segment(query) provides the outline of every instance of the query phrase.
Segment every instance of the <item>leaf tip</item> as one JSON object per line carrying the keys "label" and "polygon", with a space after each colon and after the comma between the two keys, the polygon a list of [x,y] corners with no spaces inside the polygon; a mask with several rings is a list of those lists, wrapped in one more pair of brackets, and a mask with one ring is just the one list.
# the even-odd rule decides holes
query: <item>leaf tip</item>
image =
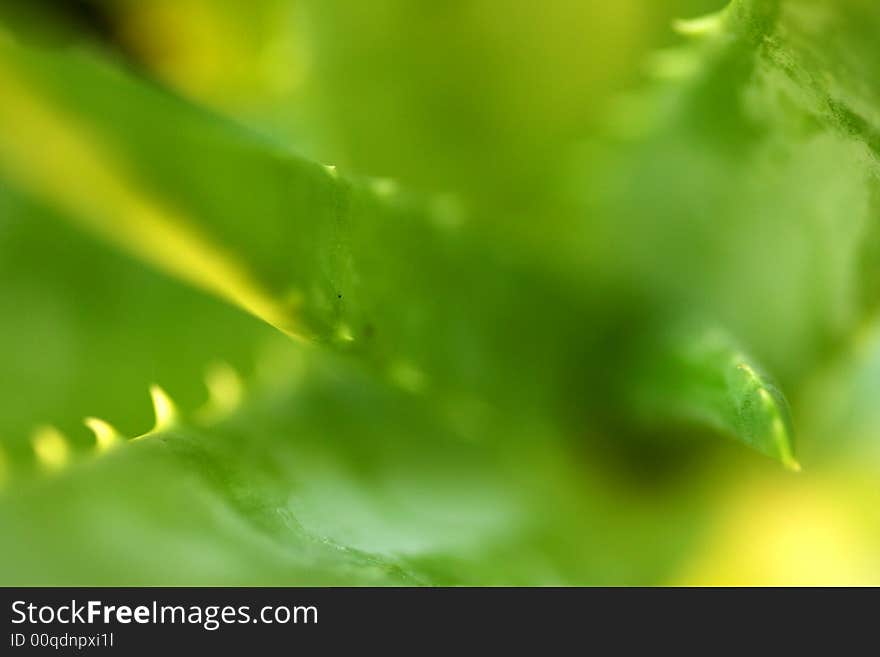
{"label": "leaf tip", "polygon": [[777,457],[785,468],[793,472],[799,472],[801,468],[794,455],[791,426],[783,420],[784,407],[781,402],[772,395],[760,380],[755,380],[763,386],[757,391],[764,405],[766,412],[772,416],[772,420],[770,424],[770,437]]}

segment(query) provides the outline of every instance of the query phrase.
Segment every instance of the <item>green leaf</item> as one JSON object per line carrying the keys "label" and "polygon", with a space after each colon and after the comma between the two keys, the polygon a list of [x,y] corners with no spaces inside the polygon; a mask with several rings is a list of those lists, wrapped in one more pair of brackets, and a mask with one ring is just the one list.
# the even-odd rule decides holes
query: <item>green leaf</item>
{"label": "green leaf", "polygon": [[[619,107],[605,139],[594,139],[586,171],[577,178],[585,208],[595,223],[586,239],[573,244],[578,253],[588,252],[598,272],[622,282],[675,315],[712,317],[741,341],[788,388],[796,389],[814,370],[845,347],[876,307],[878,234],[876,229],[877,167],[868,130],[853,130],[851,122],[841,121],[840,108],[874,104],[854,91],[870,88],[870,71],[860,63],[876,59],[876,45],[863,38],[860,26],[876,23],[876,12],[862,2],[772,2],[737,0],[717,15],[679,25],[689,43],[658,55],[652,62],[656,80],[650,92],[637,94]],[[852,43],[842,37],[853,31]]]}
{"label": "green leaf", "polygon": [[[0,150],[7,175],[25,188],[40,192],[80,225],[154,265],[234,303],[289,334],[352,353],[401,386],[437,398],[441,407],[453,408],[470,398],[491,399],[489,414],[511,408],[541,416],[560,396],[581,406],[595,382],[581,377],[578,368],[601,361],[604,333],[616,327],[619,304],[606,291],[583,286],[580,276],[560,275],[468,224],[465,217],[411,202],[383,183],[350,183],[333,170],[304,161],[208,117],[119,74],[88,53],[48,54],[9,47],[1,78],[12,101],[4,107],[7,129]],[[52,157],[33,158],[36,145],[47,138],[54,143]],[[740,400],[733,398],[728,414],[740,412]],[[470,295],[459,293],[473,281],[480,282]],[[587,394],[563,390],[574,382]],[[65,177],[66,170],[77,170],[76,182]],[[745,440],[763,446],[744,428]],[[212,163],[210,170],[200,165],[206,156]],[[102,96],[82,91],[103,88]]]}
{"label": "green leaf", "polygon": [[723,330],[693,324],[674,328],[644,340],[631,367],[625,370],[621,382],[630,401],[629,408],[648,426],[661,426],[667,424],[703,427],[726,435],[781,462],[791,470],[801,470],[794,456],[792,423],[788,404],[781,392]]}
{"label": "green leaf", "polygon": [[[601,356],[600,335],[616,322],[618,301],[569,272],[559,272],[527,248],[485,230],[447,199],[415,200],[387,181],[350,181],[331,168],[308,162],[229,123],[210,116],[119,72],[88,53],[52,53],[8,47],[0,78],[11,100],[0,109],[0,167],[18,187],[44,200],[74,224],[162,270],[229,301],[297,339],[343,352],[370,365],[379,376],[432,398],[455,414],[457,405],[486,405],[491,412],[517,411],[543,417],[548,405],[591,397],[570,390],[593,385],[576,371],[582,363]],[[45,138],[53,141],[52,157],[34,156]]]}
{"label": "green leaf", "polygon": [[[672,577],[704,526],[707,507],[726,481],[711,466],[673,475],[605,460],[606,445],[660,434],[664,447],[695,430],[727,435],[796,469],[788,403],[758,362],[797,395],[815,370],[846,345],[876,304],[876,98],[870,79],[878,59],[872,33],[880,18],[869,2],[738,0],[718,15],[679,26],[694,42],[655,59],[658,87],[615,123],[618,135],[592,138],[586,165],[572,173],[579,200],[535,214],[535,244],[458,206],[455,197],[413,198],[391,181],[350,177],[165,93],[86,47],[50,52],[4,42],[0,47],[0,167],[4,213],[3,331],[4,366],[19,376],[1,385],[6,405],[46,395],[4,418],[3,432],[88,415],[102,453],[93,455],[49,426],[34,435],[39,474],[27,472],[18,453],[0,467],[7,486],[0,502],[0,526],[17,539],[3,545],[0,578],[5,583],[189,583],[438,584],[657,583]],[[195,413],[198,370],[213,357],[254,365],[263,344],[274,343],[275,378],[245,385],[221,373],[210,407]],[[189,391],[179,412],[154,388],[157,428],[131,444],[120,441],[147,428],[135,401],[156,373]],[[113,254],[113,249],[229,303],[305,344],[279,339],[263,325]],[[723,329],[679,328],[688,316],[713,317]],[[611,429],[600,421],[609,408],[620,417]],[[303,368],[276,363],[287,358],[315,363]],[[79,232],[100,236],[105,246],[90,245]],[[48,341],[33,331],[51,324]]]}
{"label": "green leaf", "polygon": [[[546,429],[505,424],[509,442],[495,447],[470,440],[419,400],[395,387],[379,385],[356,369],[290,345],[275,362],[283,376],[270,384],[249,384],[245,402],[222,417],[207,421],[178,410],[168,413],[168,399],[157,397],[157,430],[99,453],[74,457],[66,466],[36,478],[16,479],[0,500],[0,524],[17,538],[0,548],[0,581],[10,584],[324,585],[507,584],[556,584],[665,581],[700,525],[689,487],[661,490],[634,503],[624,488],[591,485],[574,462],[570,444],[558,440]],[[672,523],[679,529],[646,551],[637,548]]]}
{"label": "green leaf", "polygon": [[128,436],[144,430],[151,418],[143,397],[148,384],[159,381],[188,409],[203,404],[206,394],[204,377],[219,360],[248,376],[258,365],[268,342],[285,339],[272,329],[210,296],[195,291],[134,262],[80,231],[5,185],[0,190],[0,409],[0,448],[13,465],[24,468],[34,460],[29,438],[37,426],[51,424],[71,439],[73,449],[91,450],[94,440],[82,423],[84,415],[113,418],[114,423]]}

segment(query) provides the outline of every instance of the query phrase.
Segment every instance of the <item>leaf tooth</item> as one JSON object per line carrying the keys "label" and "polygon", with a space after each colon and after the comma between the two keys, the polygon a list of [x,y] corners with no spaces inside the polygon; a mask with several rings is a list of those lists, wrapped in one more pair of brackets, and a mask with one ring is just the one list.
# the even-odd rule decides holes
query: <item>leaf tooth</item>
{"label": "leaf tooth", "polygon": [[679,34],[688,37],[701,37],[719,33],[723,29],[726,12],[723,10],[714,13],[691,19],[680,19],[673,21],[673,29]]}
{"label": "leaf tooth", "polygon": [[149,389],[152,401],[154,411],[155,421],[154,427],[151,433],[163,431],[171,428],[178,423],[179,415],[177,408],[175,404],[167,393],[158,384],[152,384]]}
{"label": "leaf tooth", "polygon": [[200,412],[203,417],[214,418],[230,414],[238,408],[244,395],[244,385],[238,372],[227,362],[216,362],[209,366],[205,375],[205,384],[208,391],[209,397],[207,402]]}
{"label": "leaf tooth", "polygon": [[71,450],[67,438],[55,427],[48,425],[36,428],[31,438],[31,442],[37,461],[42,468],[48,471],[57,471],[65,467],[70,462]]}
{"label": "leaf tooth", "polygon": [[123,437],[111,424],[101,419],[93,417],[88,417],[84,419],[84,424],[94,433],[96,441],[96,447],[99,452],[105,452],[117,446],[123,442]]}
{"label": "leaf tooth", "polygon": [[332,178],[338,178],[338,174],[337,167],[334,165],[323,165],[324,168],[327,172]]}

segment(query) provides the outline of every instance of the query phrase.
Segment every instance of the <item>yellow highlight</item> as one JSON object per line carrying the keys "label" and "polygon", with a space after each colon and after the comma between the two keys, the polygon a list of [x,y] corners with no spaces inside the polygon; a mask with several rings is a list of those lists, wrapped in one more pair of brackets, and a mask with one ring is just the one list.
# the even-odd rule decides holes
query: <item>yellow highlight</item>
{"label": "yellow highlight", "polygon": [[783,423],[777,403],[766,389],[762,388],[758,392],[768,412],[773,415],[770,429],[773,441],[777,448],[781,462],[788,469],[794,472],[801,472],[801,467],[792,453],[790,436]]}
{"label": "yellow highlight", "polygon": [[308,56],[307,45],[297,29],[291,30],[291,25],[299,25],[300,8],[294,3],[263,4],[258,11],[267,13],[256,32],[251,24],[237,20],[236,3],[219,3],[214,0],[151,0],[147,2],[124,2],[114,6],[115,26],[123,43],[134,51],[161,78],[174,87],[210,105],[228,108],[253,109],[255,102],[262,104],[265,96],[287,95],[304,83],[308,72]]}
{"label": "yellow highlight", "polygon": [[720,32],[723,26],[726,10],[722,10],[711,14],[692,19],[681,19],[673,21],[673,29],[680,34],[684,36],[695,37],[703,36]]}
{"label": "yellow highlight", "polygon": [[208,370],[205,377],[205,382],[210,397],[201,414],[208,418],[215,418],[229,414],[235,410],[240,404],[244,394],[244,387],[240,377],[233,367],[226,363],[215,363]]}
{"label": "yellow highlight", "polygon": [[765,384],[752,367],[745,363],[738,363],[736,367],[747,375],[752,383],[758,387],[757,392],[767,412],[773,416],[770,428],[773,441],[776,446],[779,458],[785,468],[793,472],[800,472],[802,468],[794,456],[791,444],[791,436],[786,428],[781,415],[781,411],[777,402],[764,386]]}
{"label": "yellow highlight", "polygon": [[728,510],[719,514],[719,524],[697,557],[688,561],[685,570],[673,584],[719,586],[737,586],[758,585],[775,586],[880,585],[880,564],[863,517],[865,493],[873,484],[873,476],[867,484],[856,484],[852,489],[838,475],[824,480],[796,478],[753,481],[731,492]]}
{"label": "yellow highlight", "polygon": [[123,163],[91,134],[87,125],[54,107],[15,72],[8,57],[0,56],[0,126],[0,171],[26,190],[52,202],[85,228],[162,270],[231,302],[295,338],[305,338],[289,306],[272,297],[230,253],[200,232],[186,216],[165,204],[129,173]]}
{"label": "yellow highlight", "polygon": [[70,459],[70,448],[67,440],[62,433],[55,428],[50,426],[37,428],[31,439],[33,448],[38,462],[46,471],[57,471],[67,465]]}
{"label": "yellow highlight", "polygon": [[175,405],[171,399],[163,389],[157,385],[153,385],[149,388],[154,410],[155,422],[153,432],[157,432],[167,430],[177,424],[179,415]]}
{"label": "yellow highlight", "polygon": [[96,447],[99,452],[105,452],[117,446],[123,442],[121,434],[111,425],[105,421],[98,418],[90,417],[84,420],[84,424],[94,433],[96,440]]}

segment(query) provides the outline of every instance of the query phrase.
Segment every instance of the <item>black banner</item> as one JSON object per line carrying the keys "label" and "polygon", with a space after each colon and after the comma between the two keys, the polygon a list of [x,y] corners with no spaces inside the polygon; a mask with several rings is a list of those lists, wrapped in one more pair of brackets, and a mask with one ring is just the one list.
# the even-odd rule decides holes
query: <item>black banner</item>
{"label": "black banner", "polygon": [[[574,589],[518,589],[218,588],[31,588],[27,589],[0,589],[5,627],[0,653],[12,655],[37,651],[61,654],[184,654],[214,650],[235,654],[256,650],[258,654],[289,654],[305,648],[320,649],[321,654],[355,648],[440,649],[456,651],[479,644],[537,649],[580,646],[579,652],[591,652],[609,644],[621,649],[632,647],[678,647],[710,636],[708,647],[728,646],[758,636],[763,647],[777,640],[790,647],[795,634],[803,633],[810,614],[794,613],[796,598],[803,596],[798,590]],[[822,621],[828,624],[830,607],[821,607]]]}

